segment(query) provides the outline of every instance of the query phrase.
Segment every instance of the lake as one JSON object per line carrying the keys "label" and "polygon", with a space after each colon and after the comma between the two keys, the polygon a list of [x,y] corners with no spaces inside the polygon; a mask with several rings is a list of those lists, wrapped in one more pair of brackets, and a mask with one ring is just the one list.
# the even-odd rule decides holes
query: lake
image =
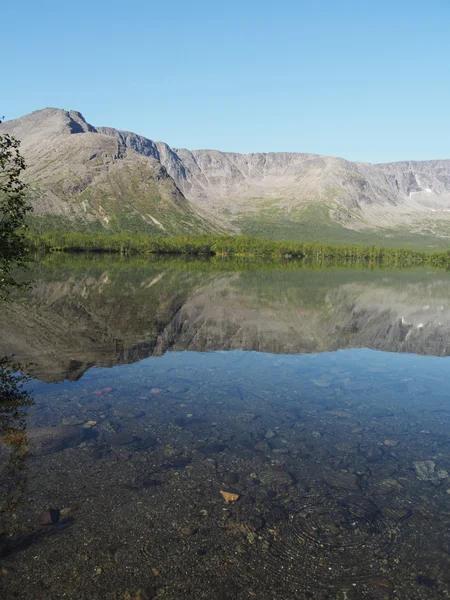
{"label": "lake", "polygon": [[[149,599],[340,599],[434,599],[450,597],[450,273],[431,269],[369,269],[239,261],[56,255],[45,256],[32,270],[33,287],[3,307],[0,317],[0,355],[14,355],[33,377],[27,385],[36,403],[28,410],[27,433],[30,451],[25,472],[27,487],[13,511],[4,510],[3,518],[13,533],[0,537],[1,598]],[[3,509],[14,485],[14,474],[4,475]]]}

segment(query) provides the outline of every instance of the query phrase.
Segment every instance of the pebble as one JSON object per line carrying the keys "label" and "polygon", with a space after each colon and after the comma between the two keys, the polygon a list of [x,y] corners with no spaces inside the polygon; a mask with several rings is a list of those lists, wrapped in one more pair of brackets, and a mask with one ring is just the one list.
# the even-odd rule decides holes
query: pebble
{"label": "pebble", "polygon": [[388,447],[395,447],[398,445],[398,441],[389,439],[385,439],[387,440],[384,440],[383,444]]}
{"label": "pebble", "polygon": [[196,532],[196,530],[195,529],[187,528],[182,528],[181,531],[180,531],[183,536],[190,536],[195,534]]}
{"label": "pebble", "polygon": [[39,524],[46,526],[53,525],[58,523],[61,514],[59,509],[47,508],[41,515]]}
{"label": "pebble", "polygon": [[223,482],[228,485],[233,485],[239,482],[239,476],[238,474],[233,472],[228,472],[223,478]]}
{"label": "pebble", "polygon": [[60,510],[60,517],[64,519],[66,519],[70,518],[73,511],[74,510],[69,507],[67,507]]}
{"label": "pebble", "polygon": [[275,437],[276,435],[276,433],[271,429],[269,429],[265,434],[265,438],[267,439],[271,439]]}

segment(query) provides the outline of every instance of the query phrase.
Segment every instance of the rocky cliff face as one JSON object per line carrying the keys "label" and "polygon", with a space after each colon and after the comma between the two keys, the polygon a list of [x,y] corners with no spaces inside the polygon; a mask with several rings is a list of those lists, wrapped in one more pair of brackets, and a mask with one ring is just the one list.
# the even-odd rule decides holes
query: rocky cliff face
{"label": "rocky cliff face", "polygon": [[117,213],[136,215],[150,227],[175,231],[239,230],[239,218],[262,214],[301,221],[304,208],[318,208],[331,220],[351,229],[406,227],[417,232],[424,230],[445,236],[450,214],[450,160],[408,162],[374,165],[347,161],[343,159],[298,153],[259,153],[246,155],[209,150],[172,149],[165,143],[153,141],[133,133],[106,127],[92,127],[79,112],[48,108],[0,125],[0,133],[9,132],[22,140],[22,148],[28,164],[27,179],[34,185],[36,213],[65,215],[100,221],[106,228]]}

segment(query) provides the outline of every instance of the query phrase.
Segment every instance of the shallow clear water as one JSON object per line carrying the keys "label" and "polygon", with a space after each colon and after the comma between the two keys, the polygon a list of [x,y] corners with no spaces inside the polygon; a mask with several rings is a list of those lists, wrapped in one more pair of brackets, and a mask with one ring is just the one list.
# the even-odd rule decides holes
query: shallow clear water
{"label": "shallow clear water", "polygon": [[[286,268],[173,261],[115,261],[104,257],[84,258],[51,257],[35,270],[36,286],[0,316],[1,354],[14,352],[35,377],[29,385],[35,399],[26,428],[32,453],[28,460],[28,488],[15,515],[9,516],[16,529],[0,545],[2,566],[1,589],[10,598],[257,598],[264,599],[331,598],[448,598],[450,587],[450,400],[448,389],[450,341],[450,276],[446,272],[427,270],[384,271]],[[61,510],[57,524],[40,525],[40,514],[50,507]]]}

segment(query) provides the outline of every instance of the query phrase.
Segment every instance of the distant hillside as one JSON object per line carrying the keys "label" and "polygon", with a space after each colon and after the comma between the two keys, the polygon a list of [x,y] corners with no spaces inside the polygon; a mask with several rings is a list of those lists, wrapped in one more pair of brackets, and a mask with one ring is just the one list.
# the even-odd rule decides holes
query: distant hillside
{"label": "distant hillside", "polygon": [[79,112],[48,108],[0,125],[0,133],[9,132],[22,140],[22,149],[28,164],[26,176],[33,189],[33,200],[38,226],[77,229],[179,233],[206,231],[233,231],[274,238],[377,243],[403,240],[418,245],[445,245],[450,236],[450,160],[393,163],[376,165],[352,162],[339,158],[297,153],[238,154],[207,150],[172,149],[165,143],[153,141],[133,133],[89,125]]}

